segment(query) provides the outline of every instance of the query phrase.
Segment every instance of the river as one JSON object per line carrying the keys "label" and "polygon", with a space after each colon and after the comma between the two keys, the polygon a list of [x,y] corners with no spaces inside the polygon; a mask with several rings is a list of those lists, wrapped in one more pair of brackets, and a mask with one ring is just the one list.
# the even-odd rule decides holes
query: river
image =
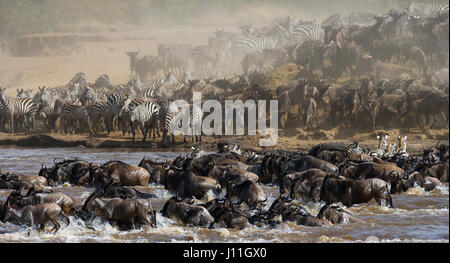
{"label": "river", "polygon": [[[449,242],[449,201],[448,184],[429,193],[417,186],[400,195],[393,195],[395,209],[378,206],[375,202],[353,206],[349,209],[358,218],[366,222],[322,227],[311,227],[299,226],[291,222],[283,223],[274,229],[268,226],[258,227],[253,225],[243,230],[221,229],[211,229],[181,226],[171,219],[163,217],[158,211],[156,228],[144,228],[127,231],[120,231],[105,223],[94,221],[94,230],[86,228],[83,221],[70,216],[71,224],[66,227],[63,223],[60,230],[55,234],[47,232],[40,232],[8,223],[0,223],[0,242],[233,242],[364,242],[375,237],[381,242]],[[187,154],[178,152],[148,152],[144,149],[91,149],[79,147],[71,148],[36,148],[2,147],[0,151],[0,170],[5,171],[12,171],[27,175],[37,175],[41,165],[52,166],[55,159],[60,160],[64,158],[76,158],[97,163],[101,163],[111,160],[118,160],[137,165],[143,156],[164,159],[172,159],[181,154]],[[159,211],[166,200],[172,196],[164,187],[157,185],[151,185],[147,187],[137,187],[142,191],[155,193],[158,198],[151,201],[154,208]],[[61,191],[80,202],[89,195],[92,189],[64,184],[53,191]],[[278,195],[278,187],[262,187],[268,196],[267,207]],[[323,204],[310,204],[303,204],[315,216]],[[0,190],[0,200],[4,201],[11,190]],[[53,226],[48,225],[48,230]]]}

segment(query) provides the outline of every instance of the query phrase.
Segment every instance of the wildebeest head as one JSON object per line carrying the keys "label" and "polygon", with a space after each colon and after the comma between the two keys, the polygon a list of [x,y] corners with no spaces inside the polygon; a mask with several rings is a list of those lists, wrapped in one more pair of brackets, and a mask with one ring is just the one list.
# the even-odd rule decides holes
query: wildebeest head
{"label": "wildebeest head", "polygon": [[193,151],[190,155],[190,158],[195,159],[199,158],[207,154],[206,153],[205,151],[204,151],[202,146],[196,147],[192,146],[194,147],[192,147]]}
{"label": "wildebeest head", "polygon": [[293,199],[292,186],[293,188],[294,182],[289,175],[285,175],[281,180],[280,185],[280,197],[284,200],[288,200]]}

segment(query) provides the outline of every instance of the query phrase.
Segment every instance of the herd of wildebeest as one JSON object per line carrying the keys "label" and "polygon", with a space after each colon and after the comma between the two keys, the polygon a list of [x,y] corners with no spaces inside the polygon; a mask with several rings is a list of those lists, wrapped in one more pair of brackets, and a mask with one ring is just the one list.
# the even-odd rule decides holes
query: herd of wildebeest
{"label": "herd of wildebeest", "polygon": [[[386,142],[389,137],[388,133],[379,136],[379,149],[370,149],[354,141],[349,145],[342,143],[321,143],[311,148],[309,152],[273,150],[260,152],[244,150],[234,141],[219,141],[216,152],[206,152],[200,147],[185,155],[180,155],[172,160],[154,160],[144,157],[138,165],[113,160],[102,164],[76,159],[55,160],[53,167],[41,166],[38,176],[26,176],[11,172],[1,172],[0,189],[14,189],[0,205],[0,221],[29,226],[40,224],[42,230],[48,221],[53,222],[55,233],[60,227],[58,220],[64,219],[66,224],[70,224],[69,216],[84,220],[86,227],[94,229],[93,220],[98,218],[122,229],[133,229],[145,226],[157,227],[156,216],[157,212],[181,225],[217,228],[221,227],[242,229],[250,225],[275,227],[283,222],[292,221],[304,226],[319,226],[363,222],[347,209],[356,204],[364,204],[374,200],[380,205],[396,209],[391,195],[400,194],[413,187],[422,187],[425,192],[448,186],[449,160],[449,145],[438,144],[418,155],[409,155],[406,151],[406,137],[398,136],[401,147],[392,154],[387,153]],[[174,196],[164,202],[162,210],[156,211],[152,208],[151,201],[160,198],[154,193],[137,190],[135,186],[146,187],[150,184],[163,186]],[[76,202],[60,191],[53,191],[54,187],[64,184],[92,189],[89,196]],[[301,204],[310,202],[323,205],[315,217]],[[279,193],[272,202],[263,188],[268,186],[278,187]]]}
{"label": "herd of wildebeest", "polygon": [[[449,127],[449,85],[448,79],[449,37],[449,21],[448,4],[439,5],[411,3],[405,10],[394,10],[382,15],[353,12],[349,15],[335,14],[320,22],[307,21],[294,17],[281,17],[264,27],[240,26],[241,32],[236,33],[218,29],[209,36],[208,45],[195,46],[175,43],[158,44],[158,55],[139,57],[139,52],[126,52],[130,59],[130,79],[128,83],[113,86],[107,74],[103,74],[94,82],[89,82],[84,73],[77,73],[66,86],[51,88],[42,86],[34,96],[31,90],[18,89],[17,98],[7,96],[4,88],[0,88],[0,130],[7,132],[56,131],[66,133],[85,133],[92,134],[116,132],[131,133],[134,141],[136,131],[141,130],[144,141],[149,131],[163,132],[163,142],[171,120],[171,103],[178,98],[191,102],[193,92],[202,92],[202,100],[215,99],[224,104],[225,100],[278,100],[279,127],[285,128],[299,120],[298,125],[311,129],[341,127],[352,127],[359,130],[382,128],[430,128]],[[285,67],[288,75],[290,69],[289,65],[293,65],[300,69],[298,75],[290,82],[274,87],[268,86],[278,69]],[[396,71],[395,77],[385,78],[386,74]],[[201,120],[210,113],[194,117]],[[241,69],[228,73],[237,67]]]}

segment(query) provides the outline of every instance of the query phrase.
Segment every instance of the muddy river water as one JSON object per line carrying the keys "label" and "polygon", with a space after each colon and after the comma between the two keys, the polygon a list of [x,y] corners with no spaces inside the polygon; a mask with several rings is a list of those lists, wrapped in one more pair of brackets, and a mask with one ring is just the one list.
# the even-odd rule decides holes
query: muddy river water
{"label": "muddy river water", "polygon": [[[375,238],[382,242],[449,242],[449,198],[448,184],[444,187],[428,192],[417,186],[400,195],[393,195],[395,209],[378,206],[375,202],[366,204],[356,205],[350,208],[354,215],[365,222],[321,227],[311,227],[299,226],[294,223],[283,223],[277,228],[251,226],[243,230],[224,229],[211,229],[187,227],[178,224],[174,221],[164,217],[157,212],[157,228],[144,228],[128,231],[121,231],[99,221],[94,222],[95,230],[86,228],[83,221],[70,217],[71,223],[67,228],[63,223],[61,228],[56,234],[38,232],[27,228],[0,222],[0,242],[234,242],[364,242]],[[75,158],[100,163],[112,160],[118,160],[137,165],[144,155],[153,158],[172,159],[181,154],[187,154],[176,152],[149,152],[144,149],[98,149],[76,148],[37,148],[1,147],[0,152],[0,170],[5,171],[12,171],[27,175],[37,175],[42,164],[52,167],[54,159]],[[157,199],[152,200],[153,207],[159,212],[165,201],[173,195],[157,184],[146,187],[138,187],[139,190],[156,194]],[[88,196],[93,189],[75,186],[63,185],[53,190],[63,192],[79,202]],[[267,207],[278,195],[278,187],[262,187],[268,196]],[[323,204],[311,204],[304,204],[312,215],[316,215]],[[11,190],[0,190],[0,200],[4,201]],[[52,227],[49,223],[48,230]]]}

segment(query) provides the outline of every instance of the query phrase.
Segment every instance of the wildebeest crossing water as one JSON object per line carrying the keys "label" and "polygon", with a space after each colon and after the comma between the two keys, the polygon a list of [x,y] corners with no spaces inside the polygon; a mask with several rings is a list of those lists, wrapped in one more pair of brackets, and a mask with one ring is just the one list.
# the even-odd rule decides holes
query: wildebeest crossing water
{"label": "wildebeest crossing water", "polygon": [[[64,223],[58,233],[43,232],[9,223],[0,223],[0,242],[356,242],[365,242],[369,236],[375,236],[382,242],[449,242],[449,203],[448,184],[428,192],[416,185],[405,193],[392,195],[395,208],[380,206],[374,201],[367,203],[354,205],[347,209],[358,221],[343,224],[327,225],[320,227],[311,227],[298,225],[294,222],[283,222],[274,228],[267,224],[261,225],[251,224],[241,230],[223,227],[212,229],[194,226],[186,226],[161,214],[164,203],[174,195],[159,184],[151,184],[145,187],[134,187],[141,192],[154,194],[157,198],[151,198],[150,203],[156,211],[156,228],[144,227],[123,231],[97,219],[88,227],[84,221],[69,215],[70,223],[67,227]],[[154,160],[172,160],[178,156],[189,154],[189,152],[149,152],[144,149],[122,149],[118,150],[104,149],[69,148],[13,148],[0,148],[0,165],[2,172],[17,172],[24,175],[37,175],[42,163],[49,167],[53,165],[54,159],[77,158],[100,164],[112,160],[121,160],[137,165],[145,156]],[[71,197],[75,203],[83,202],[92,192],[92,188],[70,185],[66,183],[53,188],[53,192],[61,192]],[[279,187],[260,184],[267,198],[264,206],[268,208],[279,195]],[[309,203],[305,204],[295,200],[309,211],[311,215],[316,216],[324,203]],[[12,190],[0,190],[0,201],[4,202]]]}

